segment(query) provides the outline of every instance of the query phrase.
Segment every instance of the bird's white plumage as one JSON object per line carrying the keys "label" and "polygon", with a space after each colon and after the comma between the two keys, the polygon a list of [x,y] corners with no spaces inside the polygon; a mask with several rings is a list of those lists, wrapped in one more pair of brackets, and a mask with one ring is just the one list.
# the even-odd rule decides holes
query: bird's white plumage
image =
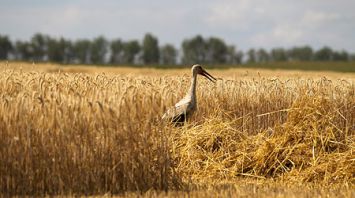
{"label": "bird's white plumage", "polygon": [[196,106],[196,105],[195,101],[187,97],[185,97],[173,106],[174,107],[169,108],[163,116],[162,118],[165,119],[172,120],[177,119],[178,116],[186,115],[192,113],[194,110]]}
{"label": "bird's white plumage", "polygon": [[[187,119],[196,109],[197,104],[196,103],[196,88],[197,74],[199,74],[203,75],[207,78],[212,81],[216,79],[210,75],[205,71],[204,71],[200,65],[194,65],[192,68],[192,75],[190,88],[188,92],[185,97],[178,102],[172,107],[168,109],[164,115],[163,114],[162,119],[168,120],[174,122],[183,122],[187,120]],[[210,76],[206,76],[207,73]]]}

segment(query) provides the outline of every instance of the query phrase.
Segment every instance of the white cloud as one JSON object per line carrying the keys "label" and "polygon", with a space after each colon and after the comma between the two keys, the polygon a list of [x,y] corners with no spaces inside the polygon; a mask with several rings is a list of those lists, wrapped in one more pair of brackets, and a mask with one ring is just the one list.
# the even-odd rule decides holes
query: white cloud
{"label": "white cloud", "polygon": [[[67,7],[58,9],[48,10],[40,10],[38,11],[43,13],[42,14],[44,18],[39,27],[41,32],[42,31],[49,34],[59,35],[65,33],[67,33],[67,31],[72,29],[81,24],[85,18],[86,17],[84,12],[79,9],[79,8],[73,6],[71,7]],[[33,19],[33,21],[37,21],[39,19]]]}
{"label": "white cloud", "polygon": [[299,22],[305,27],[314,28],[326,25],[331,24],[337,21],[337,20],[341,19],[341,17],[340,13],[332,13],[314,10],[309,10],[305,12],[301,21]]}
{"label": "white cloud", "polygon": [[355,14],[352,10],[355,6],[355,1],[347,0],[301,0],[297,1],[289,0],[221,0],[217,1],[209,0],[187,1],[189,0],[173,1],[158,0],[152,1],[137,0],[133,1],[123,0],[119,1],[111,0],[101,1],[79,0],[47,1],[41,4],[33,0],[29,0],[24,3],[17,1],[10,1],[13,3],[4,3],[0,8],[0,34],[7,34],[14,39],[27,39],[37,32],[41,32],[56,36],[62,36],[73,39],[80,38],[91,38],[99,35],[103,35],[109,38],[136,39],[141,39],[146,32],[150,32],[156,35],[161,43],[172,42],[178,47],[182,40],[198,34],[205,36],[217,36],[225,39],[227,43],[234,44],[245,50],[251,47],[285,47],[308,44],[315,47],[326,45],[340,49],[344,48],[355,52]]}
{"label": "white cloud", "polygon": [[284,25],[279,25],[275,27],[270,31],[268,32],[258,33],[256,34],[250,39],[253,46],[258,47],[289,47],[295,44],[302,44],[302,39],[304,35],[304,31],[300,29],[287,24],[282,24]]}
{"label": "white cloud", "polygon": [[[211,26],[212,27],[222,27],[227,28],[238,27],[243,26],[246,24],[244,23],[248,21],[248,13],[250,13],[251,9],[252,9],[250,1],[246,0],[234,1],[229,0],[225,1],[219,1],[219,2],[215,4],[211,4],[209,7],[209,12],[205,19],[207,24]],[[238,24],[238,26],[233,25]],[[260,9],[259,12],[261,11]]]}
{"label": "white cloud", "polygon": [[292,13],[290,10],[290,15],[285,14],[280,18],[273,18],[274,22],[269,30],[264,29],[260,32],[256,32],[250,36],[250,41],[253,46],[270,48],[275,47],[290,47],[298,45],[304,45],[308,44],[318,48],[327,45],[340,49],[341,48],[347,48],[353,50],[355,49],[346,43],[350,40],[355,41],[351,38],[342,36],[343,33],[349,31],[346,28],[348,21],[344,19],[343,13],[331,11],[325,11],[316,9],[312,9],[304,8],[306,9],[297,10],[299,13]]}

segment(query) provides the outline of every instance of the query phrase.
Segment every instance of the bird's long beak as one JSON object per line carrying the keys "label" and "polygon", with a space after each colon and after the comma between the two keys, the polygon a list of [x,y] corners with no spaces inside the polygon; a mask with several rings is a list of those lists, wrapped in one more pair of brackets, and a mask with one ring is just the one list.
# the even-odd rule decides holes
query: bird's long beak
{"label": "bird's long beak", "polygon": [[218,79],[215,78],[207,72],[208,71],[203,70],[201,75],[205,76],[205,77],[214,83],[216,83],[216,80]]}

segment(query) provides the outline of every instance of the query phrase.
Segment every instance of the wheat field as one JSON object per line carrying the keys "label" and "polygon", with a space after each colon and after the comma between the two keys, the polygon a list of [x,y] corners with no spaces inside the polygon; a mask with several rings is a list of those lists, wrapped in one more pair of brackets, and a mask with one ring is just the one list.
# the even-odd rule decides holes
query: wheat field
{"label": "wheat field", "polygon": [[353,197],[355,193],[355,75],[350,73],[255,70],[251,69],[207,70],[219,80],[215,85],[199,76],[197,94],[198,110],[184,127],[175,127],[161,120],[163,112],[184,96],[190,81],[190,69],[169,70],[48,65],[49,64],[3,63],[0,66],[0,178],[1,195],[111,195],[157,197],[176,196],[209,197],[235,195],[265,197],[271,196],[286,197],[299,197],[330,196]]}

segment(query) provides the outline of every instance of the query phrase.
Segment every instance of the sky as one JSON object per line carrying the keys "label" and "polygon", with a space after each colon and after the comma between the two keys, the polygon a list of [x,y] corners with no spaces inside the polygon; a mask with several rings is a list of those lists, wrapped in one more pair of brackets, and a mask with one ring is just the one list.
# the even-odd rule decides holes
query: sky
{"label": "sky", "polygon": [[7,35],[13,40],[29,40],[33,34],[40,32],[51,36],[72,39],[86,38],[91,39],[101,35],[109,39],[120,38],[124,40],[136,39],[141,40],[148,32],[158,37],[160,46],[169,43],[179,48],[184,39],[191,38],[199,34],[206,38],[213,36],[224,39],[227,44],[235,45],[239,49],[246,50],[252,48],[261,48],[269,49],[277,47],[283,47],[287,48],[295,46],[309,45],[316,49],[325,46],[329,46],[337,50],[345,50],[355,53],[355,0],[193,0],[86,0],[0,0],[0,35]]}

